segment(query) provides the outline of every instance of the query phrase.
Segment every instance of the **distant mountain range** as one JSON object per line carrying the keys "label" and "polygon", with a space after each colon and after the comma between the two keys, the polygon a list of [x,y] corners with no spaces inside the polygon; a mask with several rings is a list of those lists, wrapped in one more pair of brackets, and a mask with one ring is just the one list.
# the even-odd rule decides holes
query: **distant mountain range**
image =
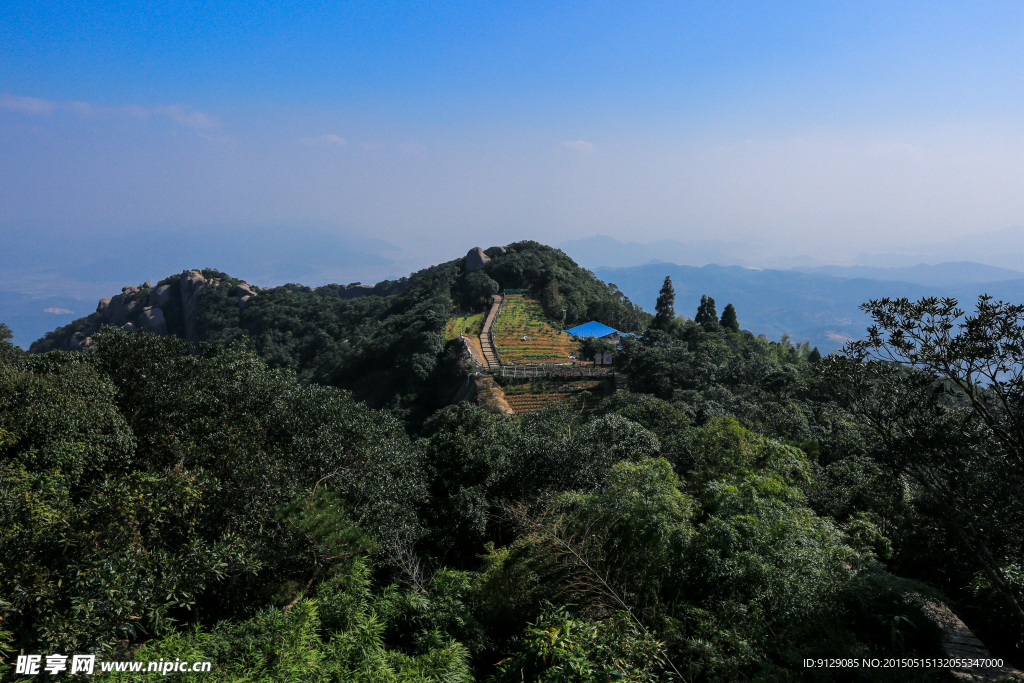
{"label": "distant mountain range", "polygon": [[[890,273],[863,271],[855,276],[913,281],[922,276],[928,278],[930,283],[964,281],[994,281],[1024,277],[1024,227],[1013,227],[997,231],[964,236],[943,241],[913,245],[897,252],[862,253],[834,262],[828,262],[808,255],[781,252],[774,243],[756,239],[739,241],[709,240],[683,241],[668,239],[645,243],[625,242],[603,235],[564,242],[557,246],[586,268],[637,266],[653,261],[693,266],[712,264],[781,269],[826,267],[869,267],[879,269],[897,269],[908,272]],[[919,265],[942,265],[938,280],[918,271]],[[970,262],[993,269],[945,268],[948,262]]]}
{"label": "distant mountain range", "polygon": [[905,267],[917,264],[935,264],[952,261],[969,261],[1012,270],[1024,270],[1024,226],[1015,226],[996,231],[966,235],[946,240],[915,245],[896,251],[858,254],[852,261],[858,265],[882,267]]}
{"label": "distant mountain range", "polygon": [[[728,302],[735,305],[741,327],[777,340],[786,332],[796,342],[809,341],[824,353],[841,347],[846,340],[863,337],[870,319],[857,307],[871,299],[904,297],[916,299],[926,296],[953,296],[969,311],[980,294],[987,293],[1004,300],[1024,303],[1024,277],[986,282],[954,281],[944,285],[926,284],[939,278],[942,266],[893,270],[917,277],[919,282],[835,276],[817,270],[764,270],[732,266],[708,265],[700,268],[663,263],[650,263],[627,268],[596,268],[594,273],[604,281],[615,283],[629,298],[652,312],[665,276],[671,276],[676,294],[676,313],[693,317],[704,293],[715,299],[719,316]],[[949,278],[983,275],[1005,277],[1007,272],[974,264],[945,264],[953,274]],[[868,271],[880,277],[886,273],[886,268]],[[856,269],[835,272],[859,273]]]}
{"label": "distant mountain range", "polygon": [[719,265],[750,265],[742,253],[744,247],[737,243],[716,240],[689,242],[682,242],[671,239],[645,243],[633,242],[622,242],[605,234],[592,237],[564,242],[556,245],[582,266],[591,269],[606,267],[618,268],[640,265],[652,260],[683,265],[700,266],[711,263]]}
{"label": "distant mountain range", "polygon": [[865,279],[883,281],[898,281],[930,286],[941,287],[971,283],[986,283],[1024,279],[1024,273],[1017,271],[966,261],[941,263],[936,265],[920,264],[912,267],[894,268],[885,268],[866,266],[836,266],[798,267],[791,270],[810,274],[825,275],[845,279]]}
{"label": "distant mountain range", "polygon": [[1024,228],[1009,229],[916,246],[905,253],[859,254],[846,265],[825,264],[811,257],[774,255],[757,242],[743,243],[711,240],[688,242],[665,240],[647,243],[624,242],[602,235],[561,243],[558,248],[606,281],[613,282],[631,299],[651,312],[665,275],[672,276],[677,295],[676,312],[693,317],[703,293],[714,297],[720,314],[727,302],[735,304],[743,327],[777,340],[785,332],[796,341],[809,341],[823,352],[840,348],[846,339],[862,338],[869,320],[858,307],[872,298],[893,297],[954,296],[969,310],[980,293],[1023,303],[1024,299]]}

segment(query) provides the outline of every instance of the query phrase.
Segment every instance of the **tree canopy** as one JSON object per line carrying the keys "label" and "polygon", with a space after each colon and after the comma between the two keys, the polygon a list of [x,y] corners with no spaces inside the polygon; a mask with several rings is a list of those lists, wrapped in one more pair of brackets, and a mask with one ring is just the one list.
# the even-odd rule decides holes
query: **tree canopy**
{"label": "tree canopy", "polygon": [[[837,671],[805,667],[805,659],[932,658],[943,655],[943,627],[931,616],[939,603],[950,605],[1001,659],[1018,664],[1024,638],[1024,497],[1021,492],[1024,308],[983,297],[969,316],[953,300],[879,300],[864,305],[875,321],[865,339],[823,359],[808,343],[772,342],[740,330],[731,304],[718,319],[713,298],[704,296],[698,318],[662,327],[556,250],[524,241],[468,275],[457,260],[385,285],[369,296],[344,300],[345,288],[289,286],[262,291],[241,308],[229,275],[212,271],[199,308],[201,342],[108,326],[78,353],[40,345],[33,354],[16,349],[0,324],[0,655],[5,663],[17,652],[95,652],[103,659],[210,660],[221,680],[548,681],[832,681]],[[500,288],[526,288],[569,321],[616,314],[638,325],[615,351],[616,372],[629,376],[629,388],[598,397],[581,392],[531,413],[506,415],[468,401],[452,404],[448,389],[469,381],[454,341],[445,346],[439,330],[461,298],[483,295]],[[938,668],[843,668],[844,681],[943,681]]]}

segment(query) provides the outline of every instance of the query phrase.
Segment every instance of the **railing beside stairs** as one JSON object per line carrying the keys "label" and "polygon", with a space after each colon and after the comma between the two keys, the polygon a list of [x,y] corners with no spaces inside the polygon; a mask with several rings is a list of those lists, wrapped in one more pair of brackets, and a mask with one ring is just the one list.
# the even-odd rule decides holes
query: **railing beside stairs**
{"label": "railing beside stairs", "polygon": [[494,342],[493,331],[493,327],[497,320],[503,306],[505,298],[503,294],[498,304],[498,308],[495,312],[487,331],[488,342],[490,346],[498,367],[502,367],[502,363],[500,355]]}

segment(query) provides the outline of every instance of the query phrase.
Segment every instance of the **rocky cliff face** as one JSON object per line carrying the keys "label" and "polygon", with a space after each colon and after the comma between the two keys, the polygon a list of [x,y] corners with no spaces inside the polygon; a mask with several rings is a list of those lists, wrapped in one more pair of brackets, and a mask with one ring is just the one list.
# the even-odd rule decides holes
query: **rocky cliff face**
{"label": "rocky cliff face", "polygon": [[[208,287],[221,286],[221,278],[206,278],[199,270],[190,270],[162,281],[155,287],[148,281],[140,285],[123,287],[120,294],[99,300],[95,313],[64,328],[48,347],[71,351],[80,351],[87,347],[96,333],[104,326],[116,326],[128,330],[141,330],[160,336],[177,334],[196,344],[200,341],[200,332],[197,325],[201,293]],[[234,287],[233,295],[237,297],[239,309],[244,310],[254,298],[259,296],[260,288],[241,282]]]}

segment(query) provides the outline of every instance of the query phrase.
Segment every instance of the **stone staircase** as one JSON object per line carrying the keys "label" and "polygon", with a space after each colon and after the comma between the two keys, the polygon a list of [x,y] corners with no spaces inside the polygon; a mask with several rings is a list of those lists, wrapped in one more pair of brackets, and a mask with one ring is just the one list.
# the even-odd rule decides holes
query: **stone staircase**
{"label": "stone staircase", "polygon": [[504,300],[503,295],[497,294],[492,296],[492,304],[484,323],[482,330],[479,336],[479,343],[483,355],[485,366],[489,369],[495,370],[501,367],[500,357],[492,340],[493,336],[492,334],[493,326]]}

